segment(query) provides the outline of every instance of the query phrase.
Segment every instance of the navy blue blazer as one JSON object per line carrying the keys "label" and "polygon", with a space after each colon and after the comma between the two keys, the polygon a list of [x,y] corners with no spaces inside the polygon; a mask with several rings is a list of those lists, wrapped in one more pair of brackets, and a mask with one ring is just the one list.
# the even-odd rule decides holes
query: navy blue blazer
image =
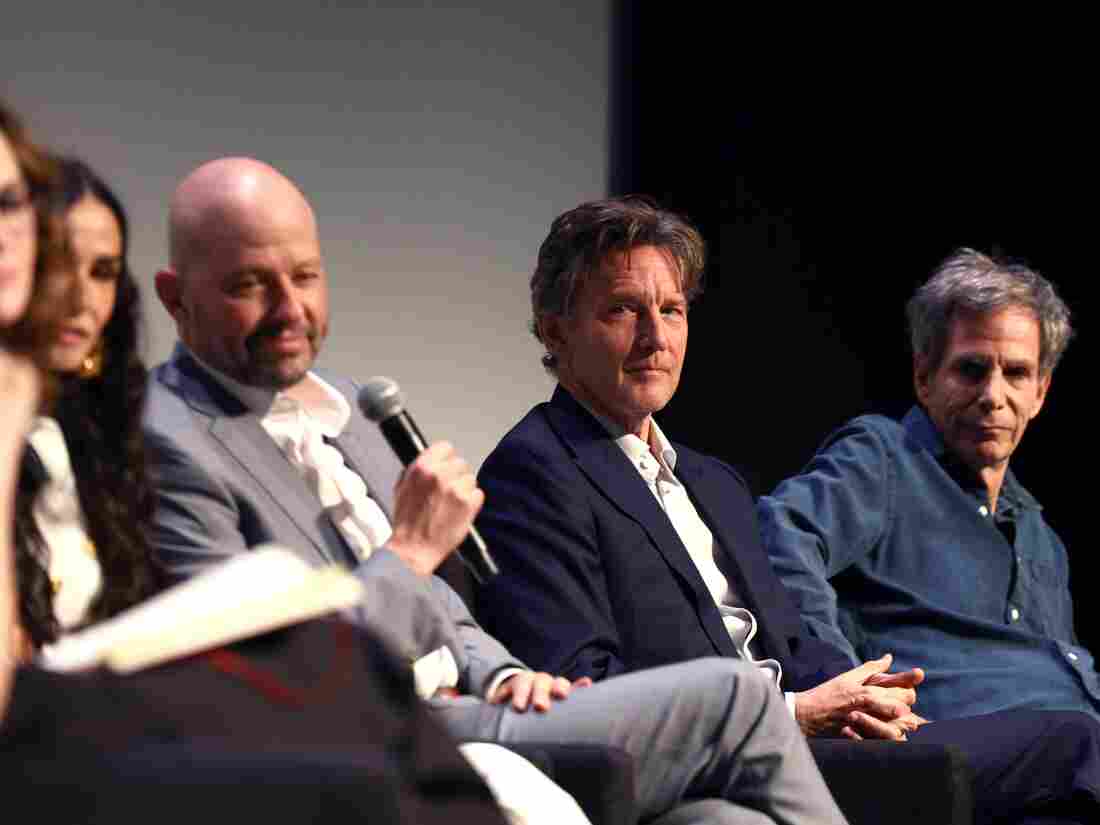
{"label": "navy blue blazer", "polygon": [[[477,616],[487,630],[532,667],[568,676],[601,679],[625,672],[707,656],[737,655],[713,600],[675,529],[642,478],[599,422],[559,386],[550,402],[537,405],[508,433],[484,463],[478,478],[487,500],[477,522],[502,572],[477,594]],[[716,540],[716,562],[757,619],[759,631],[753,643],[757,654],[780,661],[786,690],[804,690],[852,667],[843,652],[806,634],[798,613],[760,545],[752,497],[742,478],[728,465],[677,444],[676,473]]]}

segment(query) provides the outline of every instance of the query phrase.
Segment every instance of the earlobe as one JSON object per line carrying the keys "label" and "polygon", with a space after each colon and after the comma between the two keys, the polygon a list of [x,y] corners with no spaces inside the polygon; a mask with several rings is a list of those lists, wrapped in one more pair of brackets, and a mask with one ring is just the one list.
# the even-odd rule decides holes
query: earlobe
{"label": "earlobe", "polygon": [[1032,419],[1037,416],[1043,405],[1051,383],[1052,376],[1049,374],[1040,380],[1038,390],[1036,403],[1031,412],[1030,418]]}
{"label": "earlobe", "polygon": [[926,402],[926,397],[928,393],[928,384],[929,374],[927,358],[923,356],[915,354],[913,357],[913,379],[914,391],[919,401]]}
{"label": "earlobe", "polygon": [[536,321],[540,339],[548,351],[555,356],[560,356],[563,340],[561,328],[561,316],[547,315],[540,318]]}
{"label": "earlobe", "polygon": [[183,311],[179,296],[178,274],[168,269],[157,271],[155,278],[155,287],[157,295],[167,312],[178,321],[178,314]]}

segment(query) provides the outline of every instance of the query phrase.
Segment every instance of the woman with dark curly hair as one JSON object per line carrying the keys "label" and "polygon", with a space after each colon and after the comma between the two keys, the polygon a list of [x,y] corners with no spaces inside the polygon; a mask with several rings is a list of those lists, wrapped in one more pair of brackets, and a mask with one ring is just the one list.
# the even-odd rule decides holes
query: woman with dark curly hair
{"label": "woman with dark curly hair", "polygon": [[[34,648],[55,640],[60,632],[111,616],[149,596],[157,585],[146,543],[145,531],[153,503],[146,477],[141,422],[147,373],[138,353],[139,292],[127,265],[128,223],[122,204],[99,177],[80,160],[59,160],[59,180],[46,201],[46,210],[65,240],[64,250],[46,267],[41,288],[44,300],[36,301],[29,315],[37,334],[35,344],[40,364],[58,379],[53,414],[40,416],[28,436],[30,447],[21,480],[16,519],[21,623]],[[48,310],[51,318],[37,317]]]}

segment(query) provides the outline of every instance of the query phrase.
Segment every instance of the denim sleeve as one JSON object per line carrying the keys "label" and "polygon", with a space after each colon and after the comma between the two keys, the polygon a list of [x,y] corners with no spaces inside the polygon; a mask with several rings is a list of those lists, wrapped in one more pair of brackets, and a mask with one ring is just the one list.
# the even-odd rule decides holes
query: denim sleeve
{"label": "denim sleeve", "polygon": [[775,571],[791,594],[811,634],[843,650],[856,665],[860,660],[852,643],[844,634],[839,620],[836,593],[829,580],[872,551],[890,521],[893,491],[889,460],[884,442],[865,419],[857,419],[834,433],[801,473],[781,483],[771,495],[759,498],[758,509],[762,541]]}

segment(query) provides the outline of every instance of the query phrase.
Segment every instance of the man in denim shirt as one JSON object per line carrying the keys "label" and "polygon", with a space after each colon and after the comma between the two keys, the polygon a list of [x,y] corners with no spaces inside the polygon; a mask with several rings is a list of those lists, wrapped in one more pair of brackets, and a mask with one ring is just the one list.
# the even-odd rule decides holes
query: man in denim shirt
{"label": "man in denim shirt", "polygon": [[1100,717],[1100,686],[1092,655],[1077,643],[1073,628],[1066,548],[1043,519],[1040,506],[1010,472],[1009,459],[1044,402],[1052,373],[1071,335],[1068,310],[1047,280],[1025,267],[963,249],[945,261],[908,304],[914,356],[914,384],[919,403],[899,422],[880,416],[859,417],[832,434],[802,474],[786,481],[758,504],[763,540],[777,572],[795,599],[811,633],[846,651],[856,661],[892,651],[899,666],[926,669],[916,709],[932,719],[955,718],[1014,708],[1079,710]]}

